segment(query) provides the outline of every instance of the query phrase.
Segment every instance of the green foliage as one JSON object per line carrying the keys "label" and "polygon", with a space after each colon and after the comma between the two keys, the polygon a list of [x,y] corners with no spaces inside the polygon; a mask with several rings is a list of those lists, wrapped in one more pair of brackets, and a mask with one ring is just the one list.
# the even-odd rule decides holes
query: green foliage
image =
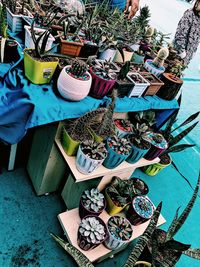
{"label": "green foliage", "polygon": [[124,63],[120,70],[117,77],[118,80],[124,80],[125,79],[127,75],[130,70],[130,61],[126,61],[125,64]]}
{"label": "green foliage", "polygon": [[131,149],[132,148],[129,140],[125,138],[119,138],[118,136],[114,136],[108,139],[108,144],[116,153],[124,155],[128,155],[130,153]]}
{"label": "green foliage", "polygon": [[8,38],[7,29],[8,28],[7,23],[6,10],[6,6],[4,2],[3,3],[1,7],[0,5],[0,36],[4,38]]}
{"label": "green foliage", "polygon": [[140,8],[140,12],[139,15],[136,16],[133,20],[137,26],[138,25],[140,28],[141,36],[144,36],[146,31],[146,29],[149,25],[149,22],[151,15],[149,7],[146,4],[144,7]]}

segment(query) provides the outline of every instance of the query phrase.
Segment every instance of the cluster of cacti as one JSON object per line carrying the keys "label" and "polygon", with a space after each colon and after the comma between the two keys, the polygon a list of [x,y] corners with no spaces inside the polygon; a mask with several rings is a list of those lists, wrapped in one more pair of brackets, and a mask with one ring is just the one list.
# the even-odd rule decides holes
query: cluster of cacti
{"label": "cluster of cacti", "polygon": [[108,140],[108,144],[110,148],[111,147],[115,152],[119,154],[128,155],[130,152],[132,148],[132,147],[129,141],[125,138],[120,138],[116,136],[114,136]]}
{"label": "cluster of cacti", "polygon": [[75,76],[78,77],[83,77],[85,74],[87,70],[87,66],[85,62],[80,60],[74,60],[74,61],[71,66],[69,72]]}
{"label": "cluster of cacti", "polygon": [[105,228],[96,217],[86,217],[81,221],[78,232],[83,236],[84,236],[88,243],[97,244],[95,243],[100,243],[105,239],[106,235],[106,230]]}
{"label": "cluster of cacti", "polygon": [[88,190],[84,191],[81,197],[82,202],[85,208],[91,211],[97,212],[101,211],[104,207],[105,199],[103,194],[99,192],[99,190],[95,188],[90,189],[92,190]]}
{"label": "cluster of cacti", "polygon": [[157,67],[159,68],[163,66],[164,64],[165,59],[168,57],[169,53],[169,52],[168,48],[161,48],[158,53],[156,57],[153,61],[153,64]]}
{"label": "cluster of cacti", "polygon": [[100,160],[105,158],[107,154],[107,149],[106,151],[105,145],[104,143],[100,143],[90,140],[85,140],[81,145],[81,149],[83,153],[87,156],[92,159]]}
{"label": "cluster of cacti", "polygon": [[108,224],[108,228],[111,234],[112,235],[116,238],[123,241],[128,240],[131,238],[132,234],[132,227],[128,220],[126,218],[119,216],[113,216],[109,219]]}

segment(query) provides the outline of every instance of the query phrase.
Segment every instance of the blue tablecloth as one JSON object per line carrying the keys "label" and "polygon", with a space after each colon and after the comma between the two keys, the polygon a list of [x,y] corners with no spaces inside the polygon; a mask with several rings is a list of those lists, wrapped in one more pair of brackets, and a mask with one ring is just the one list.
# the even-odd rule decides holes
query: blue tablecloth
{"label": "blue tablecloth", "polygon": [[[12,65],[6,64],[0,64],[0,77],[4,77],[3,81],[0,84],[0,140],[12,144],[19,142],[26,133],[27,129],[38,126],[70,118],[77,118],[89,111],[94,110],[101,106],[106,106],[111,100],[110,98],[106,97],[100,100],[88,96],[83,100],[79,102],[70,102],[63,99],[54,88],[52,84],[40,85],[35,85],[31,83],[24,77],[23,66],[23,56],[21,53],[21,59],[16,63]],[[163,100],[154,95],[154,97],[149,96],[142,98],[117,98],[115,112],[121,112],[136,111],[152,109],[175,109],[179,108],[178,104],[176,100],[169,101]]]}

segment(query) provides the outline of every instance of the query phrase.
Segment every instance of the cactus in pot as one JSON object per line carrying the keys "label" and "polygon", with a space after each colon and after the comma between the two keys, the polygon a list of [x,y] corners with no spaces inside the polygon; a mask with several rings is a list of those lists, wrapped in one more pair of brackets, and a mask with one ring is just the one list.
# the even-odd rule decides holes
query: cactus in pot
{"label": "cactus in pot", "polygon": [[168,56],[169,55],[169,51],[168,48],[161,48],[158,53],[156,57],[153,61],[154,66],[159,67],[157,68],[163,67],[164,63],[164,62]]}
{"label": "cactus in pot", "polygon": [[79,214],[81,218],[82,218],[88,215],[94,215],[98,216],[104,210],[105,206],[105,201],[104,196],[102,193],[101,194],[97,188],[93,188],[90,190],[85,190],[82,195],[80,200],[79,209]]}
{"label": "cactus in pot", "polygon": [[82,250],[89,250],[95,248],[105,240],[107,236],[106,226],[102,219],[98,218],[100,217],[91,216],[87,216],[83,219],[82,220],[78,229],[78,244]]}

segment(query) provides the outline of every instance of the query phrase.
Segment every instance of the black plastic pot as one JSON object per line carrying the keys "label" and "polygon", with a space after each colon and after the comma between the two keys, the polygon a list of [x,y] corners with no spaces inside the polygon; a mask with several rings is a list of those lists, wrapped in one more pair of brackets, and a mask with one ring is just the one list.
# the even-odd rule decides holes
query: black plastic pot
{"label": "black plastic pot", "polygon": [[117,96],[121,98],[126,97],[124,96],[129,96],[129,95],[131,92],[134,86],[135,85],[131,82],[123,83],[119,81],[116,81],[115,88],[116,86],[117,92]]}
{"label": "black plastic pot", "polygon": [[18,48],[18,44],[13,40],[7,40],[6,42],[4,54],[4,61],[5,63],[16,62],[20,58],[17,48]]}
{"label": "black plastic pot", "polygon": [[80,52],[79,57],[83,57],[86,58],[90,56],[95,55],[97,54],[98,50],[99,47],[96,45],[87,44],[85,43],[83,47],[82,47]]}

